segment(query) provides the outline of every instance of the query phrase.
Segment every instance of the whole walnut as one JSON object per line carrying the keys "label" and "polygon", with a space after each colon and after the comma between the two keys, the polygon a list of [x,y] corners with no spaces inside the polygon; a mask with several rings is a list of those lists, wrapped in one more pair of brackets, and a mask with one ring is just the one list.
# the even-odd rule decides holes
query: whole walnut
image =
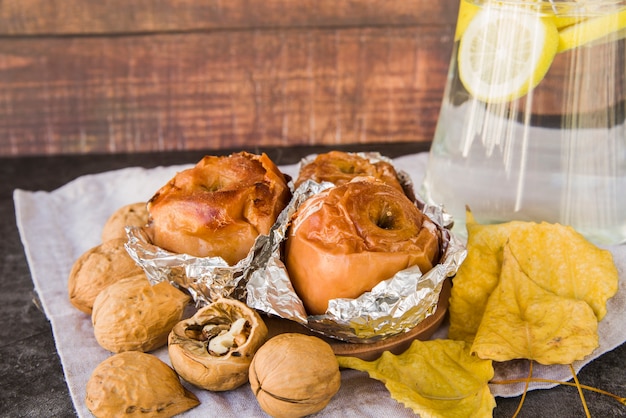
{"label": "whole walnut", "polygon": [[259,314],[242,302],[227,298],[222,298],[202,308],[193,316],[176,324],[169,335],[168,350],[172,366],[182,378],[198,387],[213,391],[224,391],[233,389],[247,383],[249,367],[254,355],[266,340],[268,329]]}
{"label": "whole walnut", "polygon": [[147,207],[147,202],[136,202],[119,208],[109,217],[103,227],[101,234],[101,239],[103,243],[109,240],[121,238],[127,240],[127,235],[125,229],[128,226],[141,227],[146,225],[149,219]]}
{"label": "whole walnut", "polygon": [[192,298],[165,281],[152,285],[143,273],[129,278],[123,279],[109,286],[98,295],[93,305],[92,322],[96,340],[105,349],[115,353],[132,350],[141,351],[150,351],[165,345],[169,333],[176,323],[181,320],[185,308]]}
{"label": "whole walnut", "polygon": [[321,411],[339,390],[341,377],[338,362],[330,345],[318,337],[295,333],[278,334],[266,342],[257,352],[250,366],[249,377],[251,388],[263,410],[274,418],[288,418],[301,417]]}
{"label": "whole walnut", "polygon": [[119,238],[107,241],[90,249],[81,255],[73,265],[68,280],[68,292],[70,301],[73,306],[86,313],[91,315],[94,302],[99,293],[108,286],[122,279],[142,273],[144,272],[134,261],[127,252],[124,246],[126,239]]}
{"label": "whole walnut", "polygon": [[94,369],[86,386],[86,406],[97,418],[120,417],[126,417],[130,418],[171,417],[195,407],[200,403],[197,397],[182,385],[178,376],[169,366],[153,355],[135,351],[116,354],[103,361]]}

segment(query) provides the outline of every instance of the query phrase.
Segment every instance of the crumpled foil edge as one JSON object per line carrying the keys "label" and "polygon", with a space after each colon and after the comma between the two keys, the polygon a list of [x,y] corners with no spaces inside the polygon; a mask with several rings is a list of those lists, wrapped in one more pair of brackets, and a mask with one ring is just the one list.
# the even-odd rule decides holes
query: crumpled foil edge
{"label": "crumpled foil edge", "polygon": [[145,227],[126,227],[127,241],[125,245],[126,250],[134,261],[143,269],[147,277],[152,284],[165,281],[170,283],[189,292],[198,307],[204,306],[223,297],[241,299],[242,286],[246,268],[253,256],[252,252],[245,258],[233,266],[229,266],[227,262],[220,257],[196,257],[186,254],[173,253],[152,244]]}

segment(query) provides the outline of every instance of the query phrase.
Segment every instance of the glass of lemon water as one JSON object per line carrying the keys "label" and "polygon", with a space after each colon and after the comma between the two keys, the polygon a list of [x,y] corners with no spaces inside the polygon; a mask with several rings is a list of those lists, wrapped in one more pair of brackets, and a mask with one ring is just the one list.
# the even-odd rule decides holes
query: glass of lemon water
{"label": "glass of lemon water", "polygon": [[600,246],[626,242],[626,1],[598,0],[537,1],[529,0],[461,0],[452,59],[439,117],[421,193],[429,201],[442,204],[455,221],[453,230],[464,236],[466,207],[479,223],[496,223],[514,220],[559,223],[571,226]]}

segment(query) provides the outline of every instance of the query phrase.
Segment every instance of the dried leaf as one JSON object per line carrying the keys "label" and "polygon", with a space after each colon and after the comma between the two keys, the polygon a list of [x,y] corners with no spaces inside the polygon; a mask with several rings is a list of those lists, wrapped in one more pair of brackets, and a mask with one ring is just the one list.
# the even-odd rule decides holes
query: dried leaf
{"label": "dried leaf", "polygon": [[571,227],[557,224],[540,223],[525,231],[512,231],[509,239],[509,243],[524,272],[541,287],[558,295],[584,301],[592,307],[599,322],[606,314],[606,303],[618,290],[618,273],[610,252],[599,248],[588,241]]}
{"label": "dried leaf", "polygon": [[531,280],[544,289],[557,295],[584,301],[591,306],[598,320],[602,319],[606,313],[606,301],[618,291],[618,274],[610,252],[599,248],[589,242],[572,228],[556,224],[524,222],[516,221],[493,225],[483,225],[476,223],[472,215],[468,212],[467,227],[468,233],[467,256],[454,279],[450,302],[450,322],[449,337],[453,339],[472,342],[483,319],[488,299],[499,283],[502,266],[503,250],[506,243],[510,246],[518,261],[521,269]]}
{"label": "dried leaf", "polygon": [[483,225],[476,222],[472,214],[468,210],[466,224],[468,233],[467,256],[453,280],[449,309],[450,319],[449,335],[451,339],[464,341],[471,343],[477,331],[483,316],[488,297],[498,284],[501,269],[503,248],[510,235],[515,231],[524,231],[532,227],[533,223],[515,221],[501,224],[489,225]]}
{"label": "dried leaf", "polygon": [[568,364],[589,354],[598,346],[597,319],[591,307],[584,301],[557,295],[540,287],[523,271],[516,257],[509,246],[505,244],[503,255],[503,264],[499,283],[489,298],[482,321],[472,346],[472,352],[482,358],[503,361],[522,358],[534,360],[542,364]]}
{"label": "dried leaf", "polygon": [[372,378],[382,381],[390,392],[392,398],[402,403],[422,417],[491,417],[495,402],[487,384],[494,374],[491,360],[482,360],[469,354],[469,346],[461,341],[443,340],[421,341],[417,340],[403,353],[398,356],[386,351],[379,359],[370,362],[350,357],[338,357],[340,366],[367,372]]}

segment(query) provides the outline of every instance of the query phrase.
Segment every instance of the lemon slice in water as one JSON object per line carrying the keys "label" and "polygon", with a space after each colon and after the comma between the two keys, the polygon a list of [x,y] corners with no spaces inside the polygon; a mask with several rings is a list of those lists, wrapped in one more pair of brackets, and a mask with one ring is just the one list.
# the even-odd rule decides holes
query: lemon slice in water
{"label": "lemon slice in water", "polygon": [[494,5],[485,7],[474,15],[461,37],[458,54],[458,69],[461,80],[469,93],[480,100],[491,103],[510,101],[523,96],[541,81],[550,67],[556,53],[559,40],[558,32],[553,17],[545,17],[521,8]]}
{"label": "lemon slice in water", "polygon": [[559,43],[558,52],[562,52],[598,41],[610,41],[620,39],[626,37],[626,9],[619,12],[601,16],[589,18],[579,23],[561,29],[559,33]]}
{"label": "lemon slice in water", "polygon": [[459,40],[463,34],[465,30],[474,17],[476,13],[480,10],[480,7],[472,3],[468,0],[461,0],[460,2],[455,33],[455,41]]}

